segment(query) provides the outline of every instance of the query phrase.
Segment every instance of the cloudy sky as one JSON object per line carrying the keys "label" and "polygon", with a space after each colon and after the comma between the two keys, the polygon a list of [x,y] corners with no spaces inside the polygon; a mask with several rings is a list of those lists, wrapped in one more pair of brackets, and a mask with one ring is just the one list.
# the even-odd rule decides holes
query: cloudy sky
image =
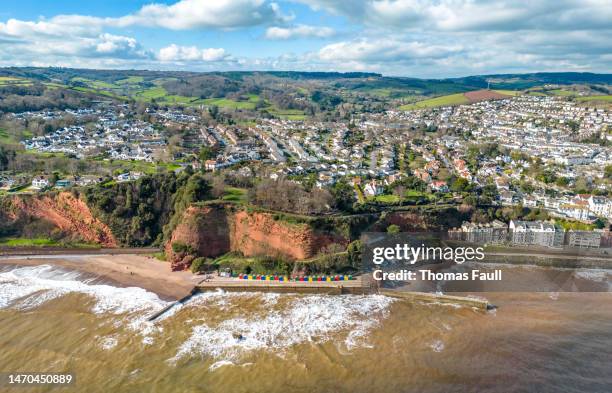
{"label": "cloudy sky", "polygon": [[612,72],[612,0],[531,0],[527,1],[459,0],[223,0],[53,0],[2,0],[0,11],[0,66],[65,66],[70,67],[208,71],[213,70],[278,70],[371,71],[391,75],[422,77],[444,77],[508,72],[551,71],[577,71]]}

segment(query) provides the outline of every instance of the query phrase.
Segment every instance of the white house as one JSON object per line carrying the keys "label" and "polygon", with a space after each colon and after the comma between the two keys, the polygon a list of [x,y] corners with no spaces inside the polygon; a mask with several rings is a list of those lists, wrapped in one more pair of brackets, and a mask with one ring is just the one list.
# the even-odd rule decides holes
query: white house
{"label": "white house", "polygon": [[48,187],[49,185],[50,184],[48,179],[44,177],[40,176],[36,177],[32,180],[32,187],[38,189],[42,189]]}
{"label": "white house", "polygon": [[382,194],[384,192],[383,187],[378,184],[377,183],[375,180],[368,182],[364,188],[364,194],[367,196],[374,196]]}
{"label": "white house", "polygon": [[598,216],[607,217],[612,216],[612,201],[605,197],[591,195],[588,200],[589,210],[594,214]]}
{"label": "white house", "polygon": [[558,247],[562,245],[564,240],[564,230],[561,228],[549,222],[537,221],[516,221],[512,220],[509,225],[510,237],[513,244],[522,245],[534,245],[548,247]]}

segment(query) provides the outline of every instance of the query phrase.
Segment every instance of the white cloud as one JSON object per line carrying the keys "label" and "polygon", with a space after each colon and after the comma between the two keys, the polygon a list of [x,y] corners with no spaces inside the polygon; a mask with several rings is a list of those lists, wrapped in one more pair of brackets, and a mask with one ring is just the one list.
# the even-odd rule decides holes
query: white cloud
{"label": "white cloud", "polygon": [[376,62],[385,61],[400,61],[417,59],[436,58],[444,57],[462,51],[462,47],[458,45],[433,45],[426,43],[414,41],[408,42],[399,41],[395,39],[380,38],[372,40],[364,39],[340,42],[328,45],[324,47],[318,52],[321,59],[329,61],[372,61]]}
{"label": "white cloud", "polygon": [[80,35],[90,35],[101,32],[101,30],[98,24],[78,23],[80,24],[67,23],[60,21],[56,21],[55,18],[50,20],[42,20],[37,22],[31,21],[25,21],[14,19],[9,19],[6,23],[0,22],[0,35],[10,37],[23,38],[37,36],[45,36],[49,38],[55,37],[60,39],[67,36]]}
{"label": "white cloud", "polygon": [[115,54],[119,52],[131,53],[138,49],[139,45],[135,39],[130,37],[119,36],[106,33],[99,36],[99,41],[96,45],[96,52],[104,54]]}
{"label": "white cloud", "polygon": [[4,23],[0,22],[0,40],[5,41],[0,47],[0,58],[7,60],[11,58],[20,59],[30,59],[34,61],[41,61],[40,56],[47,56],[49,61],[56,57],[105,58],[122,59],[147,59],[150,55],[134,38],[116,34],[103,33],[99,25],[86,23],[76,25],[53,19],[34,22],[11,19]]}
{"label": "white cloud", "polygon": [[160,61],[167,62],[212,62],[224,60],[229,56],[223,48],[210,48],[200,49],[194,46],[179,46],[175,44],[159,49],[159,53],[157,57]]}
{"label": "white cloud", "polygon": [[500,1],[480,0],[292,0],[308,5],[314,9],[322,9],[332,13],[349,17],[353,21],[385,29],[407,29],[424,28],[432,30],[453,31],[544,29],[569,30],[574,29],[609,29],[612,18],[612,6],[609,0],[504,0]]}
{"label": "white cloud", "polygon": [[285,40],[297,38],[327,38],[332,36],[335,34],[335,30],[331,28],[322,26],[313,26],[300,24],[292,27],[271,27],[266,30],[265,36],[267,39],[278,40]]}
{"label": "white cloud", "polygon": [[[344,17],[349,21],[343,29],[354,34],[354,38],[345,38],[310,51],[298,46],[295,54],[268,56],[267,49],[275,53],[285,44],[267,43],[260,56],[242,57],[238,50],[230,56],[222,47],[227,29],[252,28],[243,34],[245,48],[265,28],[265,38],[272,40],[285,40],[305,38],[329,38],[337,35],[333,28],[301,24],[304,18],[288,24],[291,18],[284,15],[274,0],[180,0],[168,5],[158,0],[154,2],[121,17],[102,17],[78,15],[63,15],[31,21],[11,19],[0,23],[0,65],[25,65],[36,64],[120,68],[132,67],[176,69],[259,69],[334,70],[368,70],[397,75],[428,76],[442,76],[500,72],[571,70],[591,70],[597,72],[609,72],[612,61],[612,5],[609,0],[503,0],[494,2],[485,0],[286,0],[290,2],[301,2],[321,11],[322,20],[337,22],[338,18],[328,18],[330,13]],[[210,48],[182,46],[180,41],[160,49],[146,50],[124,30],[128,28],[138,31],[139,26],[156,27],[173,30],[220,29],[221,43],[209,44]]]}
{"label": "white cloud", "polygon": [[139,25],[159,27],[175,30],[210,28],[232,28],[252,26],[280,21],[285,21],[289,18],[282,15],[277,4],[262,0],[182,0],[170,5],[156,3],[143,6],[138,12],[117,19],[111,23],[122,26]]}

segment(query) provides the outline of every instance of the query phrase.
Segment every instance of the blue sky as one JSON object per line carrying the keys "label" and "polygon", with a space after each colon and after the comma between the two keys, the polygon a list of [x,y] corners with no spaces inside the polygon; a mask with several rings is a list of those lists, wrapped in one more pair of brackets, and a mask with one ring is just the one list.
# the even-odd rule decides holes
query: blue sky
{"label": "blue sky", "polygon": [[509,72],[552,71],[577,71],[610,72],[612,63],[612,2],[608,0],[533,0],[529,1],[449,0],[161,0],[53,1],[3,0],[0,12],[0,66],[60,66],[94,68],[121,68],[210,71],[215,70],[280,70],[369,71],[392,75],[419,77],[442,77]]}

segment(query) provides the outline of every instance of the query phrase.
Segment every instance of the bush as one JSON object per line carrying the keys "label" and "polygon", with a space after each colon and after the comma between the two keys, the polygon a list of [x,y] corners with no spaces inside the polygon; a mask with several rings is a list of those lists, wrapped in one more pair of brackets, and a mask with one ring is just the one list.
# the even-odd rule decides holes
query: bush
{"label": "bush", "polygon": [[191,264],[190,269],[193,273],[205,272],[209,272],[217,269],[219,267],[211,260],[206,258],[200,257],[198,257],[193,260]]}
{"label": "bush", "polygon": [[190,245],[179,242],[176,242],[172,243],[172,251],[178,254],[183,254],[190,255],[195,254],[195,249]]}
{"label": "bush", "polygon": [[399,226],[395,224],[394,224],[387,226],[387,232],[390,234],[396,234],[400,232],[401,230]]}

